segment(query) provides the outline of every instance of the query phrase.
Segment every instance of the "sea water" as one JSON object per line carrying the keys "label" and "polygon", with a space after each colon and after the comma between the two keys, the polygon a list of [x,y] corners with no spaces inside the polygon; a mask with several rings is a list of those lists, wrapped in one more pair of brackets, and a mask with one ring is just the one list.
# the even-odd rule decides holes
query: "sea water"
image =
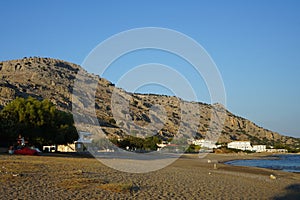
{"label": "sea water", "polygon": [[281,154],[283,155],[278,155],[266,157],[262,159],[240,160],[235,160],[226,162],[226,164],[229,164],[237,166],[248,166],[266,168],[277,170],[280,170],[290,172],[296,172],[300,173],[300,155],[286,154]]}

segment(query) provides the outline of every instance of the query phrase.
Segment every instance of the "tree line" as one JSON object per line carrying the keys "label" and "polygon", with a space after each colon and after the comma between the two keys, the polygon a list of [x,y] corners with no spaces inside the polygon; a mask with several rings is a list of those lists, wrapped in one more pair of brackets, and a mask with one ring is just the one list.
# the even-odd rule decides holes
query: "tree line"
{"label": "tree line", "polygon": [[73,143],[74,141],[78,139],[78,134],[75,127],[72,114],[56,109],[56,107],[50,100],[46,99],[41,101],[36,99],[32,97],[26,99],[22,98],[17,98],[5,106],[0,112],[0,138],[5,138],[10,141],[14,141],[19,135],[21,135],[32,144],[39,146],[46,145],[53,145]]}

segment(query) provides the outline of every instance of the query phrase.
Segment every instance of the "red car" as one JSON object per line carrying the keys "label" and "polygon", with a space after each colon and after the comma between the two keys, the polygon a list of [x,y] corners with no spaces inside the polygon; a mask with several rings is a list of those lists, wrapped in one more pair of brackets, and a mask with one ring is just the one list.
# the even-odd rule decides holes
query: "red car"
{"label": "red car", "polygon": [[37,151],[33,149],[27,148],[29,147],[25,147],[21,149],[19,149],[14,151],[14,154],[21,155],[38,155],[38,151]]}

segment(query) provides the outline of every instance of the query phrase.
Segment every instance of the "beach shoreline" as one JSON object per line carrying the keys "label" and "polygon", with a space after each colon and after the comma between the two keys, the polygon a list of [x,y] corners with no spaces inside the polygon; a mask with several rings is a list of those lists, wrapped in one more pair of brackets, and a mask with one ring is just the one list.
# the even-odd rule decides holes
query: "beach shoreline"
{"label": "beach shoreline", "polygon": [[[0,199],[6,198],[11,199],[43,199],[45,198],[82,199],[90,198],[103,199],[211,199],[279,199],[282,197],[294,197],[300,195],[297,191],[300,181],[300,174],[261,168],[251,167],[242,167],[225,164],[226,161],[240,159],[247,159],[264,158],[265,154],[238,155],[236,154],[209,154],[205,157],[200,159],[198,154],[185,154],[169,166],[159,170],[142,174],[137,174],[121,172],[110,168],[104,165],[96,159],[89,157],[69,155],[56,156],[53,154],[38,156],[23,156],[0,154],[0,181],[1,185],[0,194]],[[273,175],[276,179],[271,179],[269,175]],[[292,191],[288,188],[297,188]],[[123,160],[119,160],[121,165]]]}

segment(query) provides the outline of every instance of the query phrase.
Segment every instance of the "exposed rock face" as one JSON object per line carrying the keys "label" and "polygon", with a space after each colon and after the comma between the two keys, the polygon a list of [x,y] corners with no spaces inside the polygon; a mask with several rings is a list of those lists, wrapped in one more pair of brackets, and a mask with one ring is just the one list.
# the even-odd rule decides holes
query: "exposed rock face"
{"label": "exposed rock face", "polygon": [[[291,137],[286,137],[258,126],[246,119],[236,116],[220,107],[201,103],[191,102],[185,102],[178,98],[169,96],[159,95],[132,94],[115,87],[112,83],[98,76],[97,81],[97,88],[95,96],[95,107],[98,120],[103,130],[107,135],[121,137],[127,134],[135,135],[141,137],[150,135],[144,133],[147,129],[152,135],[157,133],[163,137],[167,138],[176,135],[191,135],[196,138],[211,137],[211,133],[222,133],[218,139],[219,142],[228,142],[234,140],[250,140],[255,144],[263,143],[271,144],[275,141],[295,145],[300,141]],[[79,70],[83,70],[78,65],[59,60],[47,58],[25,58],[23,59],[0,62],[0,106],[4,106],[9,102],[17,97],[25,97],[32,96],[39,99],[49,98],[60,109],[70,111],[72,109],[72,96],[74,81]],[[121,102],[113,102],[112,95],[116,92],[121,95],[118,101],[126,101],[126,95],[129,102],[129,109],[118,106]],[[75,98],[73,100],[84,107],[84,102]],[[225,123],[220,130],[218,128],[223,119]],[[130,123],[124,123],[124,120],[130,121]],[[137,127],[146,127],[142,130]],[[221,114],[226,112],[226,116]]]}
{"label": "exposed rock face", "polygon": [[1,93],[0,98],[0,104],[4,105],[10,101],[17,97],[25,97],[32,96],[39,99],[47,98],[64,110],[71,109],[71,104],[70,95],[72,91],[73,80],[75,79],[76,73],[79,69],[79,66],[69,63],[63,61],[45,58],[25,58],[18,60],[14,60],[0,63],[0,89]]}

